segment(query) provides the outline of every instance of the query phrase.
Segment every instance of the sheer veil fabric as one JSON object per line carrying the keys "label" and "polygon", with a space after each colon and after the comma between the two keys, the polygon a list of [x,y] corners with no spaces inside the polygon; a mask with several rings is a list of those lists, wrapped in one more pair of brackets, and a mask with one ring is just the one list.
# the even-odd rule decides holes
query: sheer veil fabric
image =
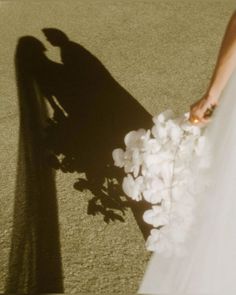
{"label": "sheer veil fabric", "polygon": [[[185,247],[187,251],[187,255],[180,257],[176,256],[166,257],[154,252],[151,257],[148,263],[137,294],[194,295],[232,295],[236,294],[236,71],[234,70],[219,99],[219,104],[212,116],[212,120],[208,124],[204,131],[206,137],[212,148],[211,151],[212,161],[210,167],[205,171],[204,175],[199,174],[195,183],[197,188],[205,187],[195,194],[196,202],[195,214],[196,218],[192,229],[185,243]],[[208,186],[204,187],[203,183],[207,180],[210,181]],[[194,163],[197,169],[197,163]]]}

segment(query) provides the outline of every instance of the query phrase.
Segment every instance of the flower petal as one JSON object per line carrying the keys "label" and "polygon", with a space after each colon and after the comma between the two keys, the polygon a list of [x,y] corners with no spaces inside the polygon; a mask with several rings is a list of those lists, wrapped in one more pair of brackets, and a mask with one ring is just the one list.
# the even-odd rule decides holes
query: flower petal
{"label": "flower petal", "polygon": [[125,153],[123,149],[119,148],[115,149],[112,152],[112,156],[114,161],[114,165],[121,168],[124,167],[124,161],[125,163],[124,155]]}

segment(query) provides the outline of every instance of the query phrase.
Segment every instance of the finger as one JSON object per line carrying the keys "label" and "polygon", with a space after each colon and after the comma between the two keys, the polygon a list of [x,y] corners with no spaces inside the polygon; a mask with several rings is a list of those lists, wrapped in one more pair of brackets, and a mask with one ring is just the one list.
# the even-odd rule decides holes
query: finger
{"label": "finger", "polygon": [[198,109],[198,110],[192,113],[194,118],[196,118],[200,120],[204,115],[205,111],[201,110]]}

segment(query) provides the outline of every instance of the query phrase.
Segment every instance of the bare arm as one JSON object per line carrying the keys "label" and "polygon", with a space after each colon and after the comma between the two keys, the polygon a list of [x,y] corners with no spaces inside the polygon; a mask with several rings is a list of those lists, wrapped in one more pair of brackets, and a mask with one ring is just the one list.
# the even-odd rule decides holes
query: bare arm
{"label": "bare arm", "polygon": [[208,122],[209,119],[204,119],[203,116],[205,112],[210,106],[214,106],[218,105],[219,97],[227,82],[236,66],[236,9],[231,16],[227,25],[225,32],[218,55],[216,64],[214,69],[213,74],[206,92],[202,98],[195,103],[190,107],[190,121],[192,122],[195,117],[199,118],[203,122]]}
{"label": "bare arm", "polygon": [[218,56],[216,65],[207,91],[209,95],[215,97],[215,99],[218,99],[220,94],[227,82],[231,74],[236,66],[236,10],[232,15],[227,26],[222,42],[220,50]]}

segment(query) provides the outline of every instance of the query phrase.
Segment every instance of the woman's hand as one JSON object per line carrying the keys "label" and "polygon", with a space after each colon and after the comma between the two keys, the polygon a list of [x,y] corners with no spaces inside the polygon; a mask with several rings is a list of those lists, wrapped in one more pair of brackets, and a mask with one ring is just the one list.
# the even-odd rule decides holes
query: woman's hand
{"label": "woman's hand", "polygon": [[210,117],[215,107],[219,104],[217,99],[212,97],[207,94],[205,94],[202,98],[197,101],[190,106],[190,110],[189,121],[192,123],[196,124],[203,123],[208,123],[210,120],[209,116]]}
{"label": "woman's hand", "polygon": [[[222,92],[228,81],[232,73],[236,66],[236,10],[234,10],[227,25],[221,44],[214,70],[205,94],[200,100],[190,106],[190,112],[189,121],[193,123],[201,123],[210,122],[209,118],[212,112],[211,105],[213,108],[219,104],[217,100]],[[207,115],[207,109],[209,109]],[[197,121],[194,119],[200,119]]]}

